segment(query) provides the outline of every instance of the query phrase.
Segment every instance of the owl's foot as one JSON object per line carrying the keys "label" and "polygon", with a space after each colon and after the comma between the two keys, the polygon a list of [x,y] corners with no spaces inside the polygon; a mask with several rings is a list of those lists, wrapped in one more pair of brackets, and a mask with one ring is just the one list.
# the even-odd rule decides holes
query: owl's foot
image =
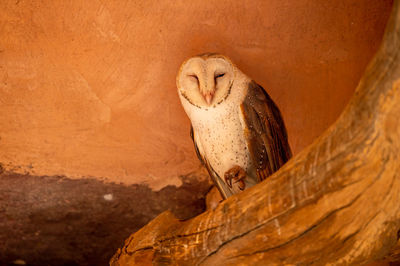
{"label": "owl's foot", "polygon": [[240,190],[244,190],[245,189],[245,185],[244,180],[246,177],[246,173],[242,167],[236,165],[229,170],[225,172],[224,177],[226,183],[231,189],[232,187],[232,180],[234,180],[234,183],[238,183],[238,186]]}

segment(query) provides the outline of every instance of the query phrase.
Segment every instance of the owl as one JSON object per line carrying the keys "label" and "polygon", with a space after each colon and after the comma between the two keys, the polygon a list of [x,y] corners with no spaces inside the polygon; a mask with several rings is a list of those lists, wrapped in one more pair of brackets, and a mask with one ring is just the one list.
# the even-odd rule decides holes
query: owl
{"label": "owl", "polygon": [[286,129],[280,111],[265,90],[259,85],[239,70],[228,57],[217,54],[204,54],[187,59],[181,66],[176,79],[179,97],[185,111],[191,122],[190,134],[194,143],[195,150],[200,161],[204,166],[224,199],[260,182],[279,169],[292,155],[288,140]]}

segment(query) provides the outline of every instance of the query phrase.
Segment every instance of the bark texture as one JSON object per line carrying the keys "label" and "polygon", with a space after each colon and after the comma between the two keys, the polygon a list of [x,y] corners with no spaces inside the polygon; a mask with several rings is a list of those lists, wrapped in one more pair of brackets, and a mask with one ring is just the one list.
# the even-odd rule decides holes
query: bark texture
{"label": "bark texture", "polygon": [[381,48],[370,64],[361,80],[351,101],[337,121],[325,133],[268,179],[256,186],[224,201],[216,208],[187,221],[179,221],[170,212],[165,212],[127,239],[124,247],[117,252],[111,260],[111,265],[155,264],[204,265],[214,265],[319,264],[361,264],[384,257],[397,242],[400,224],[400,124],[398,119],[400,112],[400,1],[398,0],[394,5]]}

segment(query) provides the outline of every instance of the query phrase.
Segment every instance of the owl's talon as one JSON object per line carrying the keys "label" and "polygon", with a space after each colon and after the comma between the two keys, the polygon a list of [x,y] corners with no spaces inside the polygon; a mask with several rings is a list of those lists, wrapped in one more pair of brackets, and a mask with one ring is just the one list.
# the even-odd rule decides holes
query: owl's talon
{"label": "owl's talon", "polygon": [[227,185],[231,188],[232,188],[232,178],[228,173],[227,171],[224,176],[225,181]]}
{"label": "owl's talon", "polygon": [[232,188],[232,180],[234,180],[233,184],[234,183],[238,183],[238,186],[240,190],[244,190],[245,188],[245,184],[244,180],[246,177],[246,173],[241,166],[234,166],[224,174],[224,178],[227,185],[231,188]]}
{"label": "owl's talon", "polygon": [[239,182],[238,186],[240,190],[244,190],[245,188],[245,184],[243,180],[240,180],[240,184]]}

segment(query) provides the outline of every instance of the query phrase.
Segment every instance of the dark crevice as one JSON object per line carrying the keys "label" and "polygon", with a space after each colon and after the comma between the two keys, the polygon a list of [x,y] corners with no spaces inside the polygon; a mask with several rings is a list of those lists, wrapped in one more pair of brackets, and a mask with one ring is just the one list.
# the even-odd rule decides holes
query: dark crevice
{"label": "dark crevice", "polygon": [[146,246],[135,250],[131,252],[127,251],[127,248],[129,245],[130,244],[126,245],[124,252],[125,253],[131,256],[141,251],[150,250],[154,250],[154,247],[152,246]]}
{"label": "dark crevice", "polygon": [[[135,250],[131,252],[128,252],[126,249],[125,253],[132,255],[137,252],[140,251],[148,249],[154,249],[155,246],[160,246],[164,243],[169,241],[177,239],[182,238],[193,236],[205,233],[206,232],[214,230],[222,226],[213,226],[215,227],[208,228],[204,230],[198,231],[188,234],[179,234],[172,237],[159,240],[156,240],[156,243],[151,246],[146,246]],[[166,244],[170,247],[173,246],[177,246],[175,245],[170,243]],[[127,243],[126,248],[130,245],[128,244]]]}

